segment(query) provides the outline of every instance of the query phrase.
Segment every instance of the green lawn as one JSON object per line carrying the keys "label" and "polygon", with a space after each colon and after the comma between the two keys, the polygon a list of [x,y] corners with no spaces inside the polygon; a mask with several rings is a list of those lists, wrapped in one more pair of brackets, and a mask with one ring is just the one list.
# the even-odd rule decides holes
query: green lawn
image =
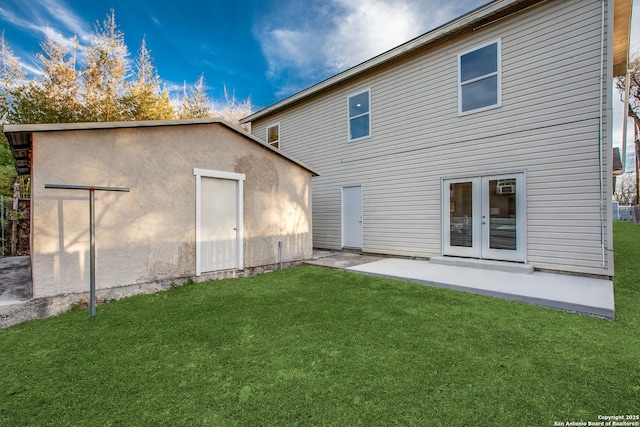
{"label": "green lawn", "polygon": [[98,307],[96,320],[89,322],[87,310],[75,310],[56,317],[0,330],[0,426],[217,425],[366,425],[553,426],[555,421],[598,421],[598,415],[639,414],[640,402],[640,227],[627,223],[615,223],[617,321],[612,321],[393,280],[307,266],[247,278],[188,285],[152,295],[136,296]]}

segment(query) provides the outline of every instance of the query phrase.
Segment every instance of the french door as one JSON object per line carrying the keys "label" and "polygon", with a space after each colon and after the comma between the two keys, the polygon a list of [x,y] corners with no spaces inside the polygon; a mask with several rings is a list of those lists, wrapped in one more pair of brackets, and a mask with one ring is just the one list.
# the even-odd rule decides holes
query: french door
{"label": "french door", "polygon": [[525,253],[524,230],[524,174],[506,174],[499,175],[443,180],[443,222],[443,254],[448,255],[487,259],[523,262]]}

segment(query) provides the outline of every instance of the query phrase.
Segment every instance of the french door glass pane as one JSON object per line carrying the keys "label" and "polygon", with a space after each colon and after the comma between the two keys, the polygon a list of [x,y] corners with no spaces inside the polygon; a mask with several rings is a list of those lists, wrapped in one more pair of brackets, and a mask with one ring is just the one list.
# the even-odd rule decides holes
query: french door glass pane
{"label": "french door glass pane", "polygon": [[472,182],[450,183],[450,246],[469,247],[473,247],[473,211],[472,188]]}
{"label": "french door glass pane", "polygon": [[515,179],[489,180],[489,248],[493,249],[516,250],[516,181]]}

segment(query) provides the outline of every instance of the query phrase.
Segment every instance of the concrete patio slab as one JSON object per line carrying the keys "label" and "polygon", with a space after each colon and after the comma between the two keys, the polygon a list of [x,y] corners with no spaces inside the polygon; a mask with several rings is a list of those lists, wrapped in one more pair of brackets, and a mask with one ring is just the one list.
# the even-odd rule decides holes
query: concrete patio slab
{"label": "concrete patio slab", "polygon": [[612,319],[615,318],[613,284],[610,280],[579,276],[541,272],[525,273],[437,264],[421,260],[387,258],[380,260],[347,267],[346,270],[409,281],[451,289],[543,306]]}
{"label": "concrete patio slab", "polygon": [[0,258],[0,305],[6,305],[29,300],[31,292],[31,281],[30,260],[30,256],[17,256],[13,257],[6,257]]}
{"label": "concrete patio slab", "polygon": [[446,256],[439,256],[435,257],[431,257],[428,261],[432,264],[436,264],[483,269],[490,270],[529,274],[534,272],[534,268],[533,265],[520,263],[486,260],[466,258],[461,258]]}
{"label": "concrete patio slab", "polygon": [[307,260],[304,262],[308,264],[338,269],[345,269],[349,267],[356,266],[361,264],[368,263],[385,259],[384,257],[379,256],[361,255],[356,253],[327,251],[314,251],[313,255],[313,259]]}

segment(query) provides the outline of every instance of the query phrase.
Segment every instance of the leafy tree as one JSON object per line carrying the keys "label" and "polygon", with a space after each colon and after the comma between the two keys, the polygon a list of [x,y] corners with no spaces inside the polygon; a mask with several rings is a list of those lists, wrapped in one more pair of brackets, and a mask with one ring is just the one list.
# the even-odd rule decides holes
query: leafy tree
{"label": "leafy tree", "polygon": [[73,51],[68,48],[64,40],[56,40],[51,36],[47,36],[41,44],[43,52],[37,55],[42,64],[43,73],[41,77],[15,88],[13,99],[14,105],[9,114],[9,120],[14,123],[52,123],[73,122],[81,120],[80,93],[78,82],[79,74],[76,68],[76,52],[79,46],[75,38],[70,40]]}
{"label": "leafy tree", "polygon": [[8,122],[8,115],[11,110],[12,94],[18,86],[22,85],[26,76],[20,67],[16,57],[5,39],[4,32],[0,35],[0,124]]}
{"label": "leafy tree", "polygon": [[44,75],[42,81],[46,99],[45,110],[49,112],[50,119],[46,122],[68,122],[77,121],[80,108],[79,99],[78,73],[76,69],[76,53],[79,47],[76,37],[71,39],[72,51],[62,42],[58,42],[48,36],[42,46],[44,54],[38,55],[44,66]]}
{"label": "leafy tree", "polygon": [[135,64],[136,74],[136,78],[126,94],[123,98],[123,103],[125,107],[127,120],[167,120],[173,118],[174,112],[168,92],[166,88],[161,86],[160,79],[153,64],[153,60],[147,47],[145,39],[143,39]]}
{"label": "leafy tree", "polygon": [[213,113],[212,104],[207,95],[205,89],[204,78],[204,74],[202,74],[193,87],[187,90],[185,83],[182,100],[178,108],[178,113],[177,115],[179,119],[202,118],[212,117]]}
{"label": "leafy tree", "polygon": [[87,121],[114,121],[123,120],[125,116],[121,102],[126,90],[126,79],[130,65],[128,49],[124,41],[124,35],[118,28],[115,18],[115,12],[113,8],[102,23],[97,22],[91,42],[86,51],[87,64],[84,73],[84,83],[83,118]]}
{"label": "leafy tree", "polygon": [[[25,75],[20,68],[18,62],[11,49],[5,40],[3,32],[0,36],[0,125],[7,122],[15,88],[23,82]],[[0,195],[11,197],[13,193],[12,186],[17,174],[14,167],[13,161],[8,142],[4,134],[0,133]]]}
{"label": "leafy tree", "polygon": [[15,181],[17,175],[15,169],[8,142],[4,134],[0,132],[0,195],[3,195],[7,197],[12,197],[13,193],[13,184]]}
{"label": "leafy tree", "polygon": [[[86,48],[81,48],[76,38],[65,40],[48,34],[40,45],[42,51],[37,56],[41,64],[42,73],[28,80],[2,33],[0,37],[0,123],[43,123],[134,120],[163,120],[177,118],[202,118],[218,116],[234,124],[251,112],[251,100],[240,101],[224,87],[226,104],[218,113],[207,95],[203,73],[191,88],[184,87],[181,101],[173,101],[158,74],[144,38],[132,68],[127,46],[115,18],[113,8],[103,22],[96,22],[90,43]],[[0,134],[0,193],[11,195],[16,174],[6,138]],[[77,61],[77,53],[84,49],[86,61]]]}

